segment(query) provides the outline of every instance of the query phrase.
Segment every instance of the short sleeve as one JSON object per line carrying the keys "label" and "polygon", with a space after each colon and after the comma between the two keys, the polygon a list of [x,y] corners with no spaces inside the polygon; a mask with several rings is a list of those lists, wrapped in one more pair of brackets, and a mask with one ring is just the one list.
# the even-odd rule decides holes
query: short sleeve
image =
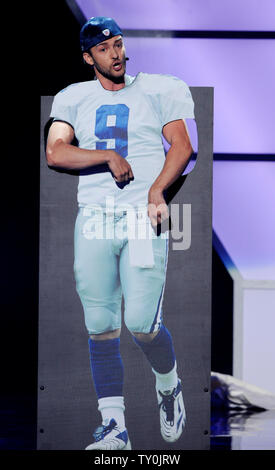
{"label": "short sleeve", "polygon": [[58,121],[58,120],[66,122],[74,128],[75,126],[75,113],[76,115],[75,107],[70,104],[70,102],[68,94],[62,91],[61,90],[54,98],[50,115],[54,120],[54,121]]}
{"label": "short sleeve", "polygon": [[164,76],[162,81],[161,88],[159,92],[159,96],[160,114],[161,119],[162,127],[169,122],[180,119],[190,118],[193,119],[194,117],[194,104],[190,90],[187,84],[183,81],[175,77],[171,76]]}

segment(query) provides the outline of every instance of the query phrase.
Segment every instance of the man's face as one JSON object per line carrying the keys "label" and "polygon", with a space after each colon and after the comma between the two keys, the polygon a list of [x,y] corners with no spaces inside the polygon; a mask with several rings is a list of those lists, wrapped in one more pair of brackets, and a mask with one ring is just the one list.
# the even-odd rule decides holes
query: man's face
{"label": "man's face", "polygon": [[106,78],[114,82],[119,82],[124,76],[126,69],[125,53],[125,49],[122,38],[121,36],[116,36],[98,44],[90,49],[90,56],[88,53],[84,53],[84,58],[89,64],[94,65],[96,75],[100,74]]}

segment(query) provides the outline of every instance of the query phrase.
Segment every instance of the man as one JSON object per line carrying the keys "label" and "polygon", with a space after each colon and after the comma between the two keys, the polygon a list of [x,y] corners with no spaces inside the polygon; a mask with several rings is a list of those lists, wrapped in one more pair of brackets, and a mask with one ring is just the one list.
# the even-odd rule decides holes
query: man
{"label": "man", "polygon": [[[78,202],[79,208],[75,229],[75,260],[74,267],[77,291],[82,302],[89,339],[91,370],[98,401],[98,408],[102,415],[102,424],[94,433],[95,442],[86,449],[132,449],[125,423],[123,389],[123,363],[120,354],[121,298],[123,293],[125,306],[124,320],[136,343],[148,359],[156,379],[156,390],[160,413],[161,434],[167,442],[175,442],[180,436],[186,422],[181,381],[178,377],[176,361],[171,335],[163,324],[161,308],[164,290],[167,260],[167,237],[153,235],[153,230],[169,216],[163,192],[182,174],[193,152],[183,118],[193,118],[194,105],[188,86],[180,80],[171,76],[140,73],[134,78],[126,74],[126,58],[122,31],[113,19],[104,17],[93,17],[81,28],[80,39],[84,61],[94,68],[96,80],[70,85],[55,96],[51,113],[54,121],[50,128],[47,144],[47,162],[50,167],[79,170]],[[145,231],[149,228],[150,236],[142,237],[128,236],[132,224]],[[162,134],[171,146],[165,158]],[[78,147],[71,144],[75,136],[79,143]]]}

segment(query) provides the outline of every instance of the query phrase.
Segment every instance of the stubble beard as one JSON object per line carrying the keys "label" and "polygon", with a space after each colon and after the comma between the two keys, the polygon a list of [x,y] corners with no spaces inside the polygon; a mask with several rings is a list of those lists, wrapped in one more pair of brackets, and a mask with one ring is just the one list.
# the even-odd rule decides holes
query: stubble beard
{"label": "stubble beard", "polygon": [[125,54],[121,62],[123,67],[122,74],[118,76],[116,75],[114,75],[102,68],[100,66],[95,60],[93,57],[94,63],[94,69],[96,69],[102,76],[116,84],[124,83],[124,78],[126,71],[126,65]]}

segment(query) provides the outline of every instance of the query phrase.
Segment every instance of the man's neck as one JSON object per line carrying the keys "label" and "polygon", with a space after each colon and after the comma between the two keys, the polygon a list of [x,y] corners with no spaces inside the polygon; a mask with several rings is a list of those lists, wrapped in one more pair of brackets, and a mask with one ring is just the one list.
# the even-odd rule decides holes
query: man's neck
{"label": "man's neck", "polygon": [[125,76],[123,76],[120,83],[116,83],[100,74],[101,73],[96,73],[97,78],[100,82],[103,88],[110,91],[116,91],[121,89],[125,87]]}

